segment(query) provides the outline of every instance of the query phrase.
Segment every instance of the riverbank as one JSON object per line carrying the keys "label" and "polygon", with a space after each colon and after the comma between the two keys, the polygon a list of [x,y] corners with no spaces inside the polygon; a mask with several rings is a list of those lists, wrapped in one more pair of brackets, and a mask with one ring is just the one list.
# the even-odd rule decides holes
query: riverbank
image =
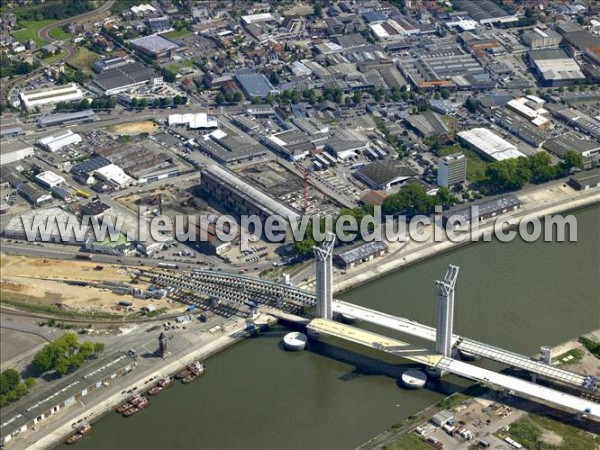
{"label": "riverbank", "polygon": [[[468,244],[479,241],[494,231],[494,223],[490,221],[482,221],[475,239],[459,243],[453,242],[446,237],[439,242],[433,242],[433,234],[434,224],[423,229],[430,231],[432,237],[429,241],[421,243],[410,241],[399,243],[388,243],[389,254],[385,256],[363,264],[353,271],[345,274],[335,274],[336,280],[333,291],[338,294],[368,283],[397,270]],[[600,203],[600,190],[576,191],[566,184],[561,183],[515,194],[523,204],[522,208],[514,212],[513,216],[518,224],[525,219],[540,218],[549,215],[562,214]],[[311,288],[314,283],[311,282],[299,287]]]}
{"label": "riverbank", "polygon": [[[461,393],[455,393],[409,417],[402,422],[382,432],[358,447],[357,450],[379,450],[390,449],[401,450],[407,448],[425,448],[429,447],[414,431],[416,427],[428,423],[433,415],[444,409],[452,412],[461,414],[460,419],[464,421],[466,428],[477,430],[474,424],[481,415],[482,407],[487,407],[495,402],[509,406],[513,410],[503,421],[494,424],[487,430],[476,431],[476,437],[481,437],[495,445],[503,445],[503,441],[491,434],[533,414],[541,414],[547,422],[546,426],[550,429],[552,423],[564,423],[568,417],[574,423],[573,416],[557,417],[558,412],[522,398],[514,397],[503,397],[500,393],[484,387],[480,384],[475,384]],[[561,367],[579,374],[600,377],[600,366],[596,357],[586,350],[577,337],[551,348],[554,358],[553,365]],[[451,447],[457,450],[467,450],[473,441],[457,442],[444,433],[439,432],[433,436],[450,441]],[[600,342],[600,329],[581,335],[595,342]],[[593,433],[598,430],[597,424],[588,421],[586,431]],[[591,446],[598,441],[598,437],[584,438],[584,442],[589,442]],[[546,412],[550,416],[545,418]],[[573,354],[579,355],[573,358]]]}
{"label": "riverbank", "polygon": [[[10,443],[10,449],[44,449],[51,448],[56,445],[74,430],[73,424],[85,421],[94,423],[104,415],[113,411],[116,406],[123,402],[129,397],[132,390],[142,393],[149,389],[156,379],[172,376],[185,366],[197,360],[204,360],[215,354],[228,348],[251,335],[246,329],[246,319],[238,319],[227,324],[227,330],[223,336],[208,336],[208,340],[200,347],[192,348],[187,352],[166,358],[163,366],[139,367],[124,378],[118,378],[104,390],[100,390],[97,398],[85,400],[90,403],[85,404],[81,400],[77,406],[73,406],[62,411],[46,423],[41,422],[34,432],[22,435]],[[269,326],[273,321],[271,317],[264,315],[259,315],[254,321],[257,327]]]}

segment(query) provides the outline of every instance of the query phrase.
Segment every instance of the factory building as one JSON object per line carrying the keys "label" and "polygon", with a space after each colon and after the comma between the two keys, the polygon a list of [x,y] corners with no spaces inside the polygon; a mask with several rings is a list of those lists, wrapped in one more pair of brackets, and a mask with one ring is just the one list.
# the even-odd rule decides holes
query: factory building
{"label": "factory building", "polygon": [[202,188],[214,202],[224,209],[232,212],[237,215],[256,215],[265,221],[271,216],[277,216],[287,220],[301,218],[301,213],[274,198],[265,192],[243,180],[229,170],[218,165],[210,165],[201,173]]}
{"label": "factory building", "polygon": [[83,91],[74,83],[71,84],[49,88],[40,89],[29,91],[23,91],[19,93],[21,104],[27,111],[31,111],[37,107],[42,108],[55,105],[56,103],[63,102],[80,101],[84,98]]}
{"label": "factory building", "polygon": [[163,83],[163,78],[154,70],[139,63],[135,62],[105,70],[98,74],[93,81],[93,88],[104,95],[112,95],[148,84],[153,87],[161,86]]}
{"label": "factory building", "polygon": [[358,170],[353,174],[356,178],[364,183],[370,188],[376,190],[387,191],[392,187],[404,183],[418,174],[410,167],[396,162],[378,161],[373,163],[369,164]]}
{"label": "factory building", "polygon": [[497,161],[527,156],[519,151],[517,147],[502,138],[490,130],[485,128],[474,128],[474,129],[463,131],[458,133],[459,138],[484,157],[492,161]]}
{"label": "factory building", "polygon": [[80,143],[82,139],[80,135],[72,132],[71,130],[67,130],[40,139],[36,142],[40,147],[50,152],[54,153],[58,151],[62,148],[66,146]]}
{"label": "factory building", "polygon": [[204,113],[199,113],[193,114],[189,113],[187,114],[173,114],[168,116],[168,126],[186,126],[190,129],[198,130],[213,130],[219,127],[217,119]]}
{"label": "factory building", "polygon": [[221,128],[214,131],[213,132],[198,139],[197,143],[203,151],[207,152],[213,159],[223,164],[228,164],[251,160],[260,158],[268,154],[268,149],[245,134],[236,133],[225,125],[222,124]]}
{"label": "factory building", "polygon": [[[59,207],[51,207],[27,212],[21,215],[13,217],[3,231],[3,237],[13,239],[20,239],[24,240],[32,237],[32,233],[28,236],[26,230],[34,230],[33,222],[40,223],[44,225],[44,234],[39,229],[35,231],[35,241],[67,244],[74,245],[81,245],[82,243],[69,225],[80,223],[75,215]],[[87,230],[82,228],[83,232],[81,238],[85,237]],[[45,226],[48,223],[53,226]]]}
{"label": "factory building", "polygon": [[0,165],[8,164],[19,161],[23,159],[34,155],[34,150],[33,146],[24,142],[18,140],[8,143],[3,143],[0,147]]}
{"label": "factory building", "polygon": [[567,54],[563,49],[558,48],[556,49],[548,49],[530,50],[527,54],[528,61],[541,83],[548,86],[563,86],[572,84],[576,82],[585,80],[585,77],[576,61]]}
{"label": "factory building", "polygon": [[95,178],[99,179],[108,183],[115,188],[120,189],[127,187],[134,183],[135,180],[124,172],[122,168],[114,164],[109,164],[94,171],[93,174]]}
{"label": "factory building", "polygon": [[524,31],[521,37],[524,43],[528,46],[533,49],[551,47],[555,47],[559,45],[562,39],[562,36],[556,32],[550,29],[542,30],[536,27],[529,30]]}
{"label": "factory building", "polygon": [[488,24],[514,22],[518,20],[517,16],[508,13],[491,0],[454,0],[452,3],[454,9],[458,11],[463,11],[467,12],[469,16],[483,25]]}
{"label": "factory building", "polygon": [[130,44],[136,49],[153,58],[158,59],[182,50],[184,49],[174,42],[167,39],[159,35],[149,35],[130,40]]}
{"label": "factory building", "polygon": [[333,261],[336,265],[345,270],[351,269],[362,263],[370,261],[377,257],[380,257],[388,253],[388,247],[384,242],[378,241],[372,241],[374,242],[363,243],[358,245],[353,248],[333,255]]}
{"label": "factory building", "polygon": [[581,172],[577,173],[570,177],[569,184],[578,190],[585,190],[600,187],[600,169],[596,169],[589,171]]}
{"label": "factory building", "polygon": [[244,93],[248,99],[259,98],[264,98],[271,93],[277,92],[272,86],[264,74],[260,74],[249,68],[243,68],[245,69],[240,69],[235,72],[235,78]]}
{"label": "factory building", "polygon": [[60,185],[64,184],[66,180],[62,177],[50,171],[46,171],[40,173],[35,177],[37,182],[44,188],[49,189],[60,186]]}
{"label": "factory building", "polygon": [[443,225],[446,225],[449,221],[456,224],[456,220],[462,220],[469,226],[472,222],[476,218],[472,216],[474,206],[478,208],[477,220],[480,221],[507,213],[519,209],[522,204],[520,200],[513,195],[504,195],[491,199],[487,199],[469,204],[468,206],[460,205],[450,209],[443,213],[442,218]]}
{"label": "factory building", "polygon": [[548,139],[543,145],[543,148],[556,155],[559,157],[563,157],[569,151],[576,151],[582,155],[584,163],[584,168],[590,168],[595,162],[600,160],[600,143],[574,132],[570,132],[559,136]]}
{"label": "factory building", "polygon": [[443,157],[438,160],[438,166],[437,183],[439,186],[447,188],[457,184],[462,184],[466,182],[467,166],[467,159],[461,152],[452,154]]}
{"label": "factory building", "polygon": [[39,206],[52,200],[52,196],[34,184],[30,182],[22,182],[17,187],[17,191],[28,201],[35,206]]}
{"label": "factory building", "polygon": [[38,117],[36,120],[37,126],[41,128],[46,127],[79,123],[91,122],[97,120],[96,114],[91,110],[84,110],[75,112],[54,114]]}

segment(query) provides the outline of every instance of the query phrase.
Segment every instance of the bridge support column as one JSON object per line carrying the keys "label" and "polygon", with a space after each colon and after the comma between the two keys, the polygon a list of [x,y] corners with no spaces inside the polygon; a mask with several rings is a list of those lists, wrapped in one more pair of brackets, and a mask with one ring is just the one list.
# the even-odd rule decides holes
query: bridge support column
{"label": "bridge support column", "polygon": [[314,247],[314,252],[316,260],[316,313],[317,317],[332,320],[332,301],[333,279],[332,258],[335,241],[335,235],[332,233],[328,233],[325,241],[321,247]]}
{"label": "bridge support column", "polygon": [[537,383],[537,375],[536,373],[532,373],[531,375],[531,379],[532,383]]}
{"label": "bridge support column", "polygon": [[[435,349],[437,353],[451,359],[452,355],[452,344],[454,309],[455,289],[459,268],[458,266],[450,265],[443,281],[436,281],[437,294],[436,317],[436,344]],[[445,371],[437,370],[436,372],[440,377],[444,375]]]}

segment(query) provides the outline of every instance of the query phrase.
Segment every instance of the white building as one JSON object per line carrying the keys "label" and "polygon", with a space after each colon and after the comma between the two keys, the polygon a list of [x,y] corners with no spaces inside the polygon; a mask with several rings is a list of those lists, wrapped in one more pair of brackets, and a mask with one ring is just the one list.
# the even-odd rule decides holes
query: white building
{"label": "white building", "polygon": [[18,94],[22,105],[27,111],[29,111],[37,107],[43,107],[53,105],[60,102],[64,102],[79,101],[83,99],[84,95],[83,91],[78,87],[76,83],[71,83],[71,84],[29,91],[23,91]]}
{"label": "white building", "polygon": [[65,179],[51,171],[42,172],[35,177],[37,182],[42,186],[48,189],[59,186],[65,183]]}
{"label": "white building", "polygon": [[484,128],[475,128],[473,129],[459,132],[458,136],[475,150],[484,156],[491,160],[496,161],[527,156],[519,151],[517,147],[505,140],[488,129]]}
{"label": "white building", "polygon": [[23,159],[27,157],[33,156],[34,152],[33,146],[24,142],[16,140],[18,141],[6,143],[2,143],[0,146],[0,165],[9,164]]}
{"label": "white building", "polygon": [[169,115],[168,120],[168,126],[187,125],[191,129],[211,129],[218,128],[218,122],[216,118],[209,116],[205,113],[198,113],[194,114],[188,113],[190,114],[175,114]]}
{"label": "white building", "polygon": [[118,188],[124,188],[134,183],[134,179],[125,173],[122,168],[114,164],[110,164],[94,171],[94,176],[97,178],[107,182]]}
{"label": "white building", "polygon": [[258,13],[260,14],[255,14],[243,16],[241,18],[244,22],[247,25],[255,23],[268,22],[276,21],[277,20],[275,16],[273,14],[269,13]]}
{"label": "white building", "polygon": [[445,156],[439,159],[438,164],[438,168],[437,183],[439,186],[448,188],[456,184],[460,184],[466,182],[467,164],[467,159],[461,152]]}
{"label": "white building", "polygon": [[80,143],[82,139],[80,135],[72,132],[71,130],[67,130],[39,139],[37,142],[37,144],[46,150],[53,153],[57,151],[66,146]]}

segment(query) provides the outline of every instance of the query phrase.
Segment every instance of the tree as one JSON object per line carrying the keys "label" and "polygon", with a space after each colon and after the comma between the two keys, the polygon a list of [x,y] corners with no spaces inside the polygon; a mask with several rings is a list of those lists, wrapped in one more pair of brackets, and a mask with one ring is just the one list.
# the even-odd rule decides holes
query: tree
{"label": "tree", "polygon": [[24,380],[24,383],[27,389],[30,390],[34,387],[36,382],[35,378],[31,377],[29,377]]}
{"label": "tree", "polygon": [[556,168],[552,165],[550,156],[545,152],[539,152],[528,158],[528,164],[532,182],[537,183],[542,183],[550,180],[554,178],[556,174]]}
{"label": "tree", "polygon": [[135,96],[133,99],[132,97],[130,104],[131,108],[135,108],[138,107],[138,100]]}
{"label": "tree", "polygon": [[240,91],[235,91],[235,92],[233,95],[233,101],[236,103],[238,103],[242,101],[243,99],[242,95]]}
{"label": "tree", "polygon": [[182,101],[182,97],[178,95],[177,95],[173,97],[173,105],[177,106],[181,105]]}
{"label": "tree", "polygon": [[579,169],[583,169],[584,163],[583,158],[581,154],[572,150],[568,150],[563,156],[563,161],[561,165],[562,172],[566,174],[573,168]]}
{"label": "tree", "polygon": [[279,78],[276,71],[272,71],[270,74],[269,79],[272,85],[277,86],[280,82]]}
{"label": "tree", "polygon": [[448,99],[450,96],[450,92],[447,88],[443,88],[440,92],[442,98],[444,99]]}
{"label": "tree", "polygon": [[146,108],[148,106],[148,102],[146,98],[143,98],[139,100],[139,107],[142,108]]}
{"label": "tree", "polygon": [[98,343],[94,343],[94,353],[98,354],[104,352],[105,348],[105,344],[100,342],[96,342]]}
{"label": "tree", "polygon": [[221,105],[224,103],[224,98],[222,94],[222,93],[218,92],[215,98],[215,103],[220,106]]}
{"label": "tree", "polygon": [[464,106],[470,113],[476,113],[477,109],[477,104],[475,100],[470,97],[465,101]]}
{"label": "tree", "polygon": [[359,105],[362,100],[362,96],[361,92],[357,91],[355,91],[352,98],[353,102],[354,103]]}
{"label": "tree", "polygon": [[88,358],[94,353],[95,347],[93,343],[89,342],[79,343],[77,336],[73,333],[66,333],[45,346],[34,356],[33,364],[36,369],[42,373],[52,370],[61,376],[81,366],[86,358]]}
{"label": "tree", "polygon": [[20,382],[20,375],[16,370],[12,369],[5,369],[0,375],[0,395],[3,395],[14,389]]}

